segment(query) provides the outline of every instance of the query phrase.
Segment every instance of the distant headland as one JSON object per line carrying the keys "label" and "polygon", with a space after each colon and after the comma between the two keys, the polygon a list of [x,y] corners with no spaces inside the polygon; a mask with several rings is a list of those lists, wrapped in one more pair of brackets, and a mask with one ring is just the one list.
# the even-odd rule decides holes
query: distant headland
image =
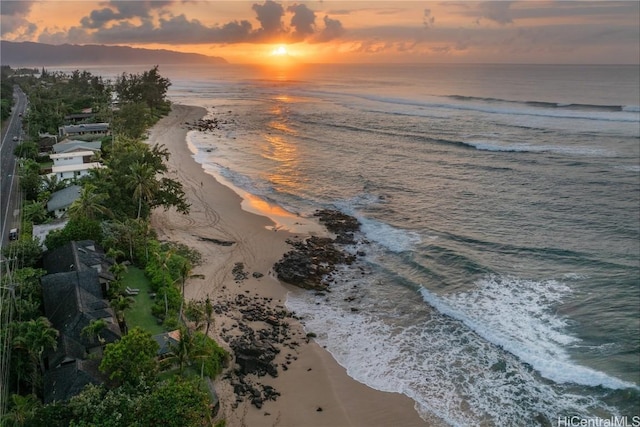
{"label": "distant headland", "polygon": [[37,66],[92,65],[112,65],[129,64],[143,65],[156,64],[162,65],[175,64],[227,64],[226,60],[220,57],[207,56],[201,54],[177,52],[168,50],[157,50],[117,46],[95,45],[72,45],[68,44],[58,45],[45,44],[32,42],[13,42],[2,40],[0,47],[0,58],[2,65],[21,66]]}

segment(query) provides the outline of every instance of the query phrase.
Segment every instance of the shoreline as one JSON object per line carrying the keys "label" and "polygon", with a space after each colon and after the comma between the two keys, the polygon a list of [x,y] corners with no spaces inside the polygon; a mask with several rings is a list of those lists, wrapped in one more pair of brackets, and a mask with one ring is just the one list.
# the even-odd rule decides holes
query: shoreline
{"label": "shoreline", "polygon": [[[233,335],[233,329],[238,323],[240,306],[235,302],[240,298],[257,300],[271,311],[283,306],[288,292],[294,288],[277,280],[271,267],[290,249],[287,239],[300,240],[322,230],[302,223],[314,220],[298,218],[247,193],[242,197],[220,178],[207,172],[195,160],[187,144],[188,124],[207,116],[205,108],[173,104],[170,115],[163,118],[150,130],[148,143],[165,145],[171,154],[168,164],[171,177],[180,181],[191,206],[191,213],[187,217],[174,211],[155,210],[152,215],[152,225],[160,239],[183,243],[199,251],[203,257],[203,264],[195,267],[185,289],[187,300],[201,300],[209,296],[227,308],[216,314],[210,335],[228,350],[229,346],[223,337]],[[272,387],[281,395],[275,401],[269,400],[259,409],[246,399],[239,403],[230,376],[223,374],[215,381],[221,404],[220,417],[226,418],[228,427],[273,425],[284,426],[427,426],[416,411],[414,401],[405,395],[374,390],[348,376],[345,369],[334,360],[331,354],[312,340],[306,340],[302,324],[293,317],[286,320],[290,338],[290,347],[281,346],[274,362],[279,366],[278,376],[247,377],[250,381]],[[232,269],[241,262],[247,276],[239,279]],[[286,218],[296,220],[292,222],[277,219],[284,212]],[[215,241],[234,242],[228,245],[216,245]],[[274,221],[268,218],[270,211],[276,217]],[[255,331],[259,325],[248,322]]]}

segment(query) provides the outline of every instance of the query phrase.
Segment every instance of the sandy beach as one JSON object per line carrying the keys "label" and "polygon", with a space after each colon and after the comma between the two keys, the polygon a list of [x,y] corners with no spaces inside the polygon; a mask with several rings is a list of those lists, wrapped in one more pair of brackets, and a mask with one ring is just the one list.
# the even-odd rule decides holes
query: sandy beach
{"label": "sandy beach", "polygon": [[[216,314],[215,322],[210,335],[227,348],[224,338],[238,321],[237,307],[233,304],[240,296],[262,301],[275,311],[284,305],[287,292],[300,291],[276,280],[272,267],[290,247],[286,239],[302,239],[310,234],[326,234],[314,219],[299,218],[256,200],[244,199],[206,172],[194,161],[185,141],[188,125],[206,115],[204,108],[174,105],[171,113],[151,128],[149,142],[163,144],[171,153],[169,164],[171,177],[181,181],[192,209],[188,216],[169,211],[156,210],[152,216],[152,223],[160,239],[183,243],[198,250],[203,255],[203,263],[194,269],[185,289],[186,299],[201,300],[208,296],[230,309]],[[279,370],[277,377],[265,376],[252,380],[273,387],[281,395],[275,400],[267,400],[259,410],[246,399],[238,403],[228,375],[222,375],[215,385],[221,400],[220,417],[226,418],[228,426],[426,426],[414,408],[414,402],[405,395],[376,391],[352,379],[330,354],[312,340],[307,340],[301,325],[295,318],[287,318],[287,327],[294,345],[280,350],[275,362],[288,368]],[[280,214],[282,221],[276,224],[260,213],[270,211]],[[246,278],[239,279],[233,267],[242,262]]]}

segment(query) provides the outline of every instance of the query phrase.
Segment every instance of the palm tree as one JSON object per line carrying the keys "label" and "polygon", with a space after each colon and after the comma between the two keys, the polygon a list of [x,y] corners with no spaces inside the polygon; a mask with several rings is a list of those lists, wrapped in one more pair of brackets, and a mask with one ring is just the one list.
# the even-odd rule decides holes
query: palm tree
{"label": "palm tree", "polygon": [[120,294],[115,298],[110,301],[111,305],[115,312],[118,321],[121,326],[125,320],[124,312],[132,306],[136,301],[131,297]]}
{"label": "palm tree", "polygon": [[98,342],[102,345],[104,345],[105,339],[100,336],[100,332],[108,327],[107,322],[103,319],[92,319],[89,324],[82,329],[81,334],[89,339],[93,342],[95,342],[94,339],[97,338]]}
{"label": "palm tree", "polygon": [[164,361],[169,365],[178,365],[180,374],[183,374],[185,366],[191,363],[190,355],[194,347],[193,337],[186,328],[182,327],[180,330],[180,339],[174,344],[170,342],[169,347],[171,353]]}
{"label": "palm tree", "polygon": [[24,219],[35,224],[42,224],[47,220],[48,216],[47,211],[45,208],[45,203],[37,201],[27,201],[23,207],[23,211]]}
{"label": "palm tree", "polygon": [[182,295],[179,312],[179,320],[182,321],[183,306],[185,298],[185,285],[186,279],[189,275],[191,271],[191,264],[185,259],[181,266],[180,270],[180,274],[182,286],[182,290],[181,295]]}
{"label": "palm tree", "polygon": [[137,161],[130,166],[131,177],[130,188],[133,189],[133,197],[138,199],[138,211],[137,218],[140,218],[142,209],[142,205],[143,199],[148,202],[153,196],[157,190],[158,184],[155,178],[155,170],[149,165]]}
{"label": "palm tree", "polygon": [[51,194],[63,189],[66,187],[66,183],[64,181],[60,181],[55,174],[47,175],[43,176],[42,184],[44,188],[44,191],[48,191]]}
{"label": "palm tree", "polygon": [[26,322],[21,322],[18,326],[18,332],[13,341],[14,347],[26,351],[32,364],[32,390],[35,394],[36,387],[39,382],[40,376],[45,371],[43,355],[47,349],[51,349],[55,350],[57,347],[57,339],[59,332],[53,328],[50,321],[45,317],[38,317],[40,318],[30,320]]}
{"label": "palm tree", "polygon": [[209,333],[210,326],[213,322],[213,307],[212,302],[209,295],[207,293],[207,296],[205,300],[205,312],[207,325],[206,327],[205,336],[208,336],[208,331]]}
{"label": "palm tree", "polygon": [[112,214],[106,204],[108,200],[108,195],[104,193],[97,193],[94,191],[98,188],[92,184],[88,183],[83,186],[80,196],[77,200],[73,202],[68,211],[70,217],[74,219],[81,218],[97,219],[98,216],[109,216]]}
{"label": "palm tree", "polygon": [[11,407],[9,412],[3,416],[0,424],[4,426],[25,426],[30,419],[34,412],[41,404],[38,398],[33,394],[25,396],[17,394],[12,394],[11,399]]}

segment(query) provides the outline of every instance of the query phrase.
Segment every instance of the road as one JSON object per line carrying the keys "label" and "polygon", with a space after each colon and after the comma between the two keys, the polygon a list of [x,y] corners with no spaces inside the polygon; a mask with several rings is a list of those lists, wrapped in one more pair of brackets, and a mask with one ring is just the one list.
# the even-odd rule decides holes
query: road
{"label": "road", "polygon": [[[6,127],[2,129],[0,151],[0,250],[8,241],[9,230],[19,226],[20,217],[16,211],[18,205],[18,195],[17,180],[15,177],[17,170],[17,160],[13,153],[17,145],[21,142],[23,137],[21,116],[25,111],[27,103],[26,95],[18,86],[14,86],[14,96],[15,102],[12,110],[12,114],[7,123]],[[14,136],[17,137],[17,142],[13,140]]]}

